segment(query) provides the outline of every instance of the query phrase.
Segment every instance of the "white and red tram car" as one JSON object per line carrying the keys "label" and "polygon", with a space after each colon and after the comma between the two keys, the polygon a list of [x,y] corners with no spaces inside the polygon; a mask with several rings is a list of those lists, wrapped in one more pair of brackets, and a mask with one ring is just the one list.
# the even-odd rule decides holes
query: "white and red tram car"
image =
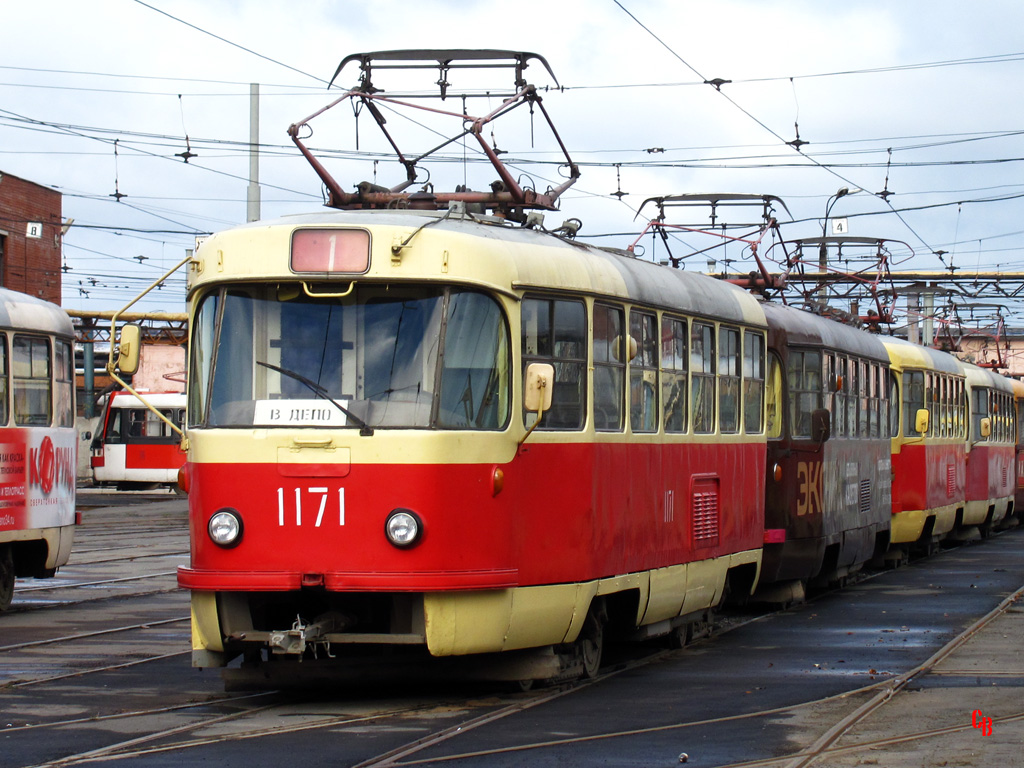
{"label": "white and red tram car", "polygon": [[[315,644],[411,646],[444,656],[558,646],[591,672],[603,625],[649,635],[686,631],[731,589],[751,590],[761,562],[765,465],[765,315],[754,297],[719,281],[522,228],[477,221],[472,215],[398,211],[331,211],[244,226],[212,236],[199,248],[190,272],[189,458],[182,475],[190,499],[191,565],[179,570],[179,585],[191,590],[195,665],[220,666],[237,656],[287,662]],[[536,415],[523,407],[526,371],[553,371],[552,404],[531,433]]]}
{"label": "white and red tram car", "polygon": [[68,317],[57,305],[0,287],[0,611],[8,607],[12,599],[16,577],[51,577],[69,558],[76,520],[75,501],[77,434],[75,428],[73,329]]}
{"label": "white and red tram car", "polygon": [[115,487],[119,490],[142,490],[160,486],[176,488],[178,471],[185,462],[185,453],[181,448],[181,437],[160,418],[157,412],[179,427],[183,427],[186,398],[182,392],[139,392],[145,402],[129,391],[114,391],[108,396],[91,447],[91,468],[95,485]]}

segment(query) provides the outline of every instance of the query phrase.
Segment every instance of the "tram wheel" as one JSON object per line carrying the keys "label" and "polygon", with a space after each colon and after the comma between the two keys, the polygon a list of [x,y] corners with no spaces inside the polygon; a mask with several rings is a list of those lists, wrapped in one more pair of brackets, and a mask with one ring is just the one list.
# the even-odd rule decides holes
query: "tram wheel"
{"label": "tram wheel", "polygon": [[600,668],[603,651],[604,629],[603,622],[597,612],[591,610],[576,642],[578,656],[582,664],[582,674],[585,679],[591,679],[596,676]]}
{"label": "tram wheel", "polygon": [[6,610],[12,602],[15,582],[15,573],[12,552],[10,546],[0,546],[0,611]]}

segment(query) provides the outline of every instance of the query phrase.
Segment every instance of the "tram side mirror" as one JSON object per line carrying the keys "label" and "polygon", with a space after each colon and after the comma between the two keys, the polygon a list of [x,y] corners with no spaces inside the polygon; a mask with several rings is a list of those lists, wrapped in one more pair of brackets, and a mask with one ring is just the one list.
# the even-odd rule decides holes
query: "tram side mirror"
{"label": "tram side mirror", "polygon": [[928,409],[917,409],[915,417],[915,431],[919,434],[925,434],[929,431],[930,417]]}
{"label": "tram side mirror", "polygon": [[128,375],[132,375],[137,372],[140,360],[141,326],[133,324],[122,326],[120,335],[119,352],[116,364],[121,373]]}
{"label": "tram side mirror", "polygon": [[991,428],[991,420],[989,417],[981,418],[980,425],[980,433],[982,438],[987,438],[991,436],[992,429]]}
{"label": "tram side mirror", "polygon": [[552,403],[554,376],[554,369],[552,365],[547,363],[531,363],[526,369],[525,392],[524,400],[526,410],[530,412],[538,412],[538,420],[543,412],[550,409]]}
{"label": "tram side mirror", "polygon": [[811,415],[811,437],[814,442],[823,443],[829,439],[831,430],[830,419],[830,412],[825,409],[815,409]]}

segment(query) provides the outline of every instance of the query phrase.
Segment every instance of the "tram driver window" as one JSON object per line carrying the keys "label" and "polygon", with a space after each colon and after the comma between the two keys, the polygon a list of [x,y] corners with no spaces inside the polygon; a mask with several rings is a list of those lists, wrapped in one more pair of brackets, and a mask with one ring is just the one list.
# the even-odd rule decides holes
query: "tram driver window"
{"label": "tram driver window", "polygon": [[[586,314],[584,304],[580,301],[532,298],[527,298],[522,302],[521,319],[521,340],[524,368],[534,362],[552,363],[555,373],[551,409],[544,414],[538,429],[582,430],[584,423],[587,350]],[[528,427],[537,415],[523,412]]]}

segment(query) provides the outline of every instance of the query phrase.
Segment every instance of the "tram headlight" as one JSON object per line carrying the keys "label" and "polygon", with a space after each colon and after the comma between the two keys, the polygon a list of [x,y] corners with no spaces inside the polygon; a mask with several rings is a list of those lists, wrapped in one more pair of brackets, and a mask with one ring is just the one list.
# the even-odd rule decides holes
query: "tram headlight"
{"label": "tram headlight", "polygon": [[385,526],[385,532],[388,539],[394,546],[401,548],[408,548],[416,545],[422,536],[423,526],[418,515],[410,510],[398,508],[392,511],[387,518]]}
{"label": "tram headlight", "polygon": [[232,548],[240,542],[243,529],[242,519],[236,510],[226,508],[218,511],[210,519],[208,525],[208,532],[211,539],[215,544],[225,548]]}

